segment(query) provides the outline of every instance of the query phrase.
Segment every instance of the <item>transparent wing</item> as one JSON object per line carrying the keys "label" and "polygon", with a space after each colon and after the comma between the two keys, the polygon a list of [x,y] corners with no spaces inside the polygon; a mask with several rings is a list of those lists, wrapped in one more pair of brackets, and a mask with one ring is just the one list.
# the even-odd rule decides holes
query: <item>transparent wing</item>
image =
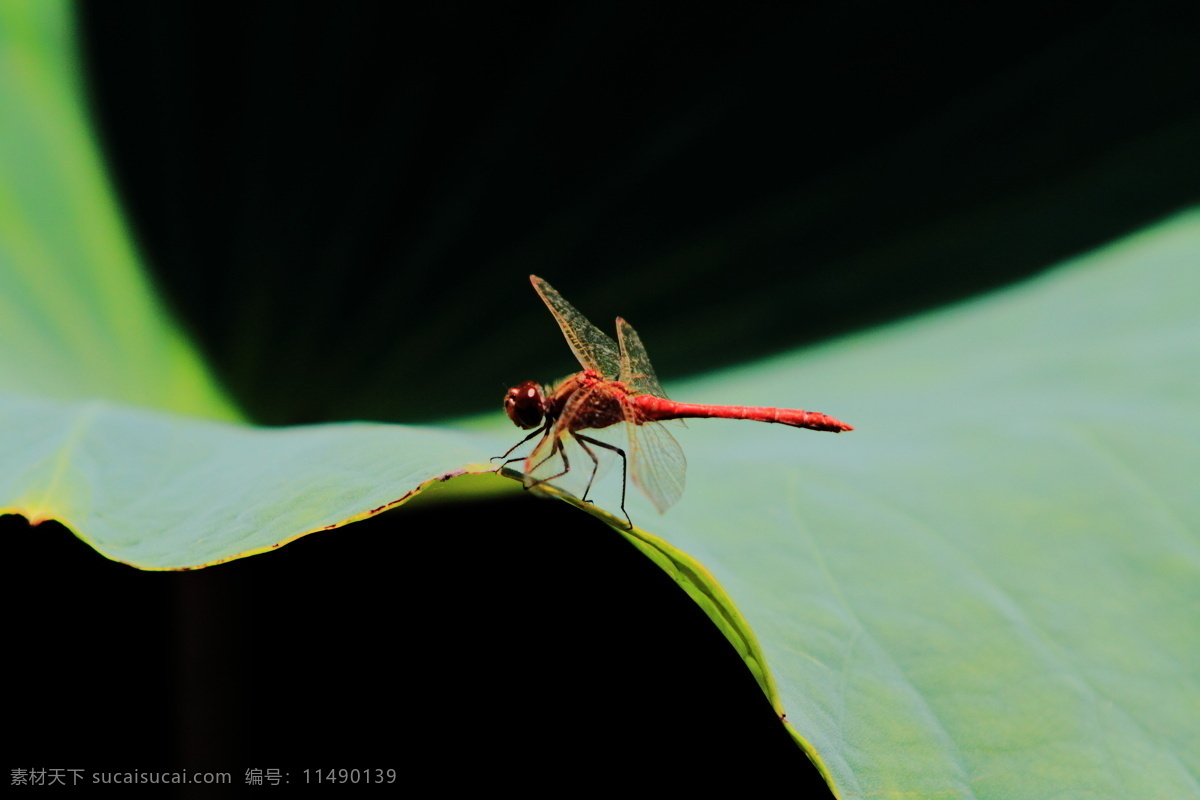
{"label": "transparent wing", "polygon": [[643,344],[635,330],[622,318],[617,318],[617,331],[620,344],[620,378],[634,395],[643,394],[668,398],[657,378]]}
{"label": "transparent wing", "polygon": [[633,481],[651,500],[661,514],[680,500],[685,487],[686,469],[686,459],[681,447],[668,430],[661,423],[650,421],[635,425],[636,407],[630,405],[627,409],[628,418],[630,472]]}
{"label": "transparent wing", "polygon": [[537,481],[548,479],[564,469],[560,448],[554,445],[559,439],[557,431],[552,428],[539,442],[525,460],[523,467],[525,475],[523,483],[527,489]]}
{"label": "transparent wing", "polygon": [[576,357],[584,368],[594,370],[606,378],[617,379],[621,368],[621,357],[617,342],[591,323],[544,280],[531,275],[530,279],[535,289],[551,311]]}

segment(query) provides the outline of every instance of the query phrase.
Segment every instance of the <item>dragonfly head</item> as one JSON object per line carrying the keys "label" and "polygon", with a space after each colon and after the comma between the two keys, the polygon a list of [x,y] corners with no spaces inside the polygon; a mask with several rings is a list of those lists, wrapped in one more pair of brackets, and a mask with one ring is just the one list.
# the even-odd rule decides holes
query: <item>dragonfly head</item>
{"label": "dragonfly head", "polygon": [[540,426],[545,415],[543,390],[541,386],[533,381],[526,381],[508,390],[504,400],[504,407],[507,414],[514,424],[520,428],[528,430]]}

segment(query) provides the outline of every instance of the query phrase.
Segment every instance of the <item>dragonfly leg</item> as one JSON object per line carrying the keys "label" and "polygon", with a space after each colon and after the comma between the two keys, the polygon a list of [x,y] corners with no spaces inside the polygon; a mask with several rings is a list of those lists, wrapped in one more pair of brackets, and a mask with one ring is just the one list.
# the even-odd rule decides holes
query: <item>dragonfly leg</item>
{"label": "dragonfly leg", "polygon": [[549,429],[549,423],[533,431],[525,437],[502,455],[490,458],[489,461],[495,461],[499,459],[507,459],[498,467],[497,471],[514,462],[523,460],[523,457],[513,458],[507,458],[511,453],[538,435],[544,435]]}
{"label": "dragonfly leg", "polygon": [[[567,474],[570,470],[569,460],[561,439],[556,438],[551,451],[552,452],[528,470],[526,479],[527,481],[524,487],[527,490],[547,482],[552,481]],[[551,476],[544,478],[529,480],[529,477],[543,465],[553,458],[557,454],[561,454],[564,467],[562,471]]]}
{"label": "dragonfly leg", "polygon": [[594,482],[599,466],[599,460],[595,453],[587,446],[587,442],[599,443],[588,437],[572,432],[572,435],[593,462],[593,468],[584,492],[580,499],[584,502],[595,504],[586,498]]}
{"label": "dragonfly leg", "polygon": [[597,457],[586,444],[590,444],[610,450],[618,454],[622,461],[622,494],[620,507],[622,512],[625,516],[630,530],[634,529],[633,524],[625,508],[625,499],[627,480],[627,458],[624,450],[614,445],[572,431],[572,435],[594,462],[592,473],[582,499],[586,501],[586,497],[594,480],[599,464]]}

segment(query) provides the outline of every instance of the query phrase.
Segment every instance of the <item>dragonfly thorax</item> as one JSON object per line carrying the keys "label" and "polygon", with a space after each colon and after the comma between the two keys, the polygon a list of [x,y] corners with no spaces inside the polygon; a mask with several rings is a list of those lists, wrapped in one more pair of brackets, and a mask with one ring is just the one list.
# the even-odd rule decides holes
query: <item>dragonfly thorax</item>
{"label": "dragonfly thorax", "polygon": [[526,381],[508,390],[504,400],[504,408],[511,421],[520,428],[526,430],[541,426],[545,413],[544,393],[542,388],[536,381]]}

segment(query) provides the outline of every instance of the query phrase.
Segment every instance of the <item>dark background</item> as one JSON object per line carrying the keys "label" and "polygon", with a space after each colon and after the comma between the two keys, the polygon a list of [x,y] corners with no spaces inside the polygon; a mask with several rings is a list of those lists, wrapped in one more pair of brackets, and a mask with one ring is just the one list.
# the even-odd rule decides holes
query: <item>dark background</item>
{"label": "dark background", "polygon": [[[8,767],[58,767],[102,771],[174,769],[227,771],[240,786],[248,768],[288,770],[292,786],[304,784],[303,769],[393,768],[406,792],[423,783],[469,789],[510,787],[570,794],[569,785],[628,790],[631,784],[698,789],[716,783],[824,787],[818,775],[784,729],[739,657],[694,603],[661,571],[607,527],[563,504],[531,501],[488,504],[494,521],[480,528],[477,508],[455,504],[388,514],[331,534],[312,535],[274,553],[190,573],[145,573],[105,560],[54,522],[30,529],[20,517],[0,516],[0,535],[13,546],[10,564],[20,565],[20,609],[9,712],[18,743],[9,749]],[[482,531],[467,557],[445,550],[440,539],[465,529]],[[512,529],[536,506],[537,535]]]}
{"label": "dark background", "polygon": [[444,3],[404,7],[356,3],[161,3],[151,1],[83,4],[91,98],[123,201],[157,280],[235,396],[256,420],[274,425],[354,418],[409,422],[495,409],[504,388],[526,379],[551,380],[577,368],[525,277],[540,274],[600,326],[622,315],[637,327],[664,378],[718,368],[911,313],[1026,276],[1195,201],[1200,194],[1200,63],[1192,17],[1144,3],[1056,3],[1037,10],[853,3],[697,10],[694,4],[508,6]]}
{"label": "dark background", "polygon": [[[1200,199],[1200,60],[1191,17],[1143,3],[1062,3],[1035,11],[850,4],[701,11],[686,3],[637,8],[439,4],[396,13],[382,3],[80,3],[83,64],[97,127],[132,228],[160,288],[240,405],[264,425],[354,419],[417,422],[494,409],[506,385],[569,373],[572,359],[525,276],[540,273],[600,325],[620,314],[636,324],[665,379],[736,363],[900,317],[1019,279]],[[608,529],[557,504],[518,500],[400,511],[250,559],[186,575],[142,573],[105,561],[60,528],[5,518],[23,637],[13,720],[24,733],[16,761],[37,766],[244,768],[393,767],[412,777],[519,787],[628,780],[650,769],[685,787],[727,778],[792,788],[814,777],[731,649],[679,589]],[[438,545],[460,531],[478,531],[468,558]]]}

